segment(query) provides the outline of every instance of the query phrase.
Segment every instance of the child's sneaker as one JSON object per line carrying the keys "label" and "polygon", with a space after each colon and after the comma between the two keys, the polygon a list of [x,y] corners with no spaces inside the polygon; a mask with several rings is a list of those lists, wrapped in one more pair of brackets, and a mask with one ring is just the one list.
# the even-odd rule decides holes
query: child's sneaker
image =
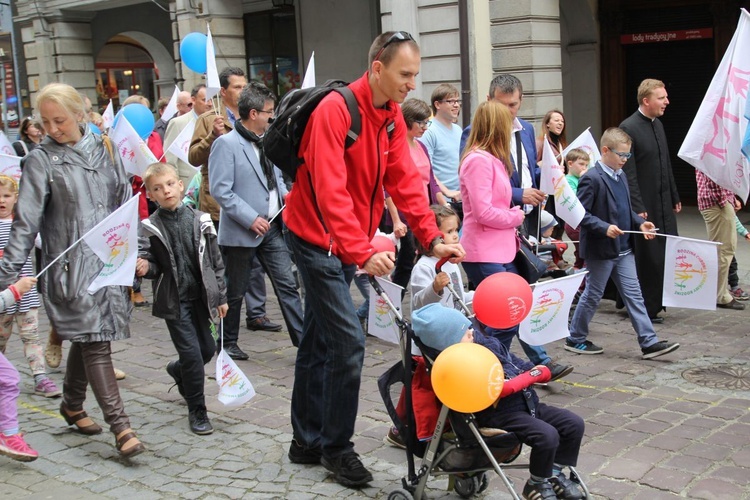
{"label": "child's sneaker", "polygon": [[388,432],[384,439],[385,443],[398,448],[406,449],[406,446],[397,428],[395,427],[391,427]]}
{"label": "child's sneaker", "polygon": [[61,396],[62,393],[50,378],[45,378],[35,385],[34,394],[48,398],[55,398]]}
{"label": "child's sneaker", "polygon": [[746,301],[750,300],[750,295],[741,288],[739,287],[738,287],[731,290],[731,294],[735,300],[742,301]]}
{"label": "child's sneaker", "polygon": [[22,434],[20,433],[10,436],[6,436],[0,432],[0,454],[5,455],[15,460],[27,462],[33,461],[38,458],[38,452],[32,449],[25,441]]}
{"label": "child's sneaker", "polygon": [[536,484],[527,481],[522,493],[523,498],[527,500],[542,500],[547,499],[552,500],[558,498],[551,483],[545,480],[544,482]]}
{"label": "child's sneaker", "polygon": [[576,484],[562,473],[549,479],[549,480],[558,499],[575,500],[579,500],[583,498],[583,494]]}

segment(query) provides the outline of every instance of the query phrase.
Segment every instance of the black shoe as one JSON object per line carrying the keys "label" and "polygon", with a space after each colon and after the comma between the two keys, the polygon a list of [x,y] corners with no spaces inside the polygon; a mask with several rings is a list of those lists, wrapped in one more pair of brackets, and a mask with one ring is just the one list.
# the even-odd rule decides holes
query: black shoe
{"label": "black shoe", "polygon": [[717,302],[717,307],[719,308],[737,310],[743,310],[745,309],[745,305],[741,303],[734,299],[732,299],[730,303],[724,304],[718,304]]}
{"label": "black shoe", "polygon": [[335,480],[344,486],[349,487],[356,487],[363,486],[373,480],[373,476],[364,466],[360,460],[358,455],[353,450],[342,454],[334,458],[321,457],[321,463],[326,469],[333,473]]}
{"label": "black shoe", "polygon": [[288,455],[290,462],[297,464],[319,464],[321,461],[321,452],[319,448],[307,448],[301,445],[295,440],[293,439],[289,448]]}
{"label": "black shoe", "polygon": [[550,369],[551,375],[550,381],[554,381],[564,377],[571,373],[575,369],[571,366],[567,365],[562,365],[551,361],[545,365]]}
{"label": "black shoe", "polygon": [[663,324],[664,322],[664,318],[662,317],[657,316],[649,318],[653,325],[654,324]]}
{"label": "black shoe", "polygon": [[533,484],[529,481],[527,481],[522,493],[523,498],[529,500],[554,500],[558,498],[551,483],[548,480],[538,484]]}
{"label": "black shoe", "polygon": [[246,360],[250,357],[244,352],[236,345],[225,346],[224,349],[231,359],[236,360]]}
{"label": "black shoe", "polygon": [[200,406],[189,412],[189,420],[190,430],[197,435],[207,435],[213,433],[214,430],[207,415],[207,411],[205,406]]}
{"label": "black shoe", "polygon": [[558,499],[573,500],[579,500],[583,498],[583,494],[576,484],[572,480],[568,479],[562,472],[559,475],[551,478],[549,480]]}
{"label": "black shoe", "polygon": [[272,323],[267,316],[263,316],[258,318],[252,319],[247,319],[246,324],[247,328],[254,331],[266,331],[277,332],[282,330],[282,326],[278,324]]}
{"label": "black shoe", "polygon": [[177,368],[177,361],[172,361],[167,364],[166,369],[167,372],[173,379],[180,395],[184,397],[184,389],[182,385],[182,379],[180,374]]}
{"label": "black shoe", "polygon": [[678,343],[669,343],[666,341],[660,341],[646,348],[642,348],[642,359],[651,359],[660,356],[664,355],[675,350],[679,348],[680,344]]}

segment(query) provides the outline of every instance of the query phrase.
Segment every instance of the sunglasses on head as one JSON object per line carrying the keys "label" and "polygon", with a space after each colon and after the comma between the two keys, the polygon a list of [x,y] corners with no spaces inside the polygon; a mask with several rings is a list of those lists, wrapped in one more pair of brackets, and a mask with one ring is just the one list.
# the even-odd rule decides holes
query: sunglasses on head
{"label": "sunglasses on head", "polygon": [[383,52],[389,45],[393,43],[397,43],[410,40],[414,42],[414,38],[407,32],[403,31],[399,31],[394,33],[388,39],[383,46],[379,49],[374,58],[373,61],[378,61]]}

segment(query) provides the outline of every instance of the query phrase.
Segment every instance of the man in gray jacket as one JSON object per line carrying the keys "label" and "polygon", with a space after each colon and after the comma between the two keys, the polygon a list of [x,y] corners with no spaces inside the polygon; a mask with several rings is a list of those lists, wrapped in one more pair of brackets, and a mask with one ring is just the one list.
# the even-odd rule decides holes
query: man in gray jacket
{"label": "man in gray jacket", "polygon": [[292,342],[296,347],[302,332],[302,308],[293,273],[291,259],[282,234],[281,212],[287,192],[281,173],[263,154],[262,138],[274,113],[275,97],[267,87],[257,82],[250,82],[241,92],[238,104],[239,116],[232,131],[217,138],[211,146],[209,178],[210,191],[221,208],[218,241],[225,257],[229,310],[224,326],[225,349],[233,359],[248,359],[247,355],[237,346],[242,300],[249,283],[251,264],[257,255],[274,288]]}

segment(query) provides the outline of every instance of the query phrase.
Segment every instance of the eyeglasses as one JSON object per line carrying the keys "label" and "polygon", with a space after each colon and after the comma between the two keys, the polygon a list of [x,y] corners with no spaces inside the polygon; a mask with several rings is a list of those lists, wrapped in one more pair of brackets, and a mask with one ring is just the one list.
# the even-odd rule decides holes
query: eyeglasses
{"label": "eyeglasses", "polygon": [[275,109],[267,110],[263,110],[257,109],[255,110],[259,113],[267,113],[271,115],[272,117],[275,113]]}
{"label": "eyeglasses", "polygon": [[461,106],[462,104],[462,100],[460,99],[448,99],[446,100],[440,100],[439,102],[443,103],[447,103],[454,107],[456,105]]}
{"label": "eyeglasses", "polygon": [[381,56],[383,52],[389,45],[393,43],[397,43],[410,40],[414,41],[413,37],[407,32],[403,31],[400,31],[393,33],[385,43],[378,51],[372,61],[379,61]]}
{"label": "eyeglasses", "polygon": [[426,129],[430,127],[431,122],[428,118],[427,120],[416,120],[414,123],[418,124],[421,128]]}
{"label": "eyeglasses", "polygon": [[627,160],[628,159],[632,156],[632,153],[630,152],[624,153],[626,152],[620,152],[610,149],[609,151],[618,156],[619,158]]}

